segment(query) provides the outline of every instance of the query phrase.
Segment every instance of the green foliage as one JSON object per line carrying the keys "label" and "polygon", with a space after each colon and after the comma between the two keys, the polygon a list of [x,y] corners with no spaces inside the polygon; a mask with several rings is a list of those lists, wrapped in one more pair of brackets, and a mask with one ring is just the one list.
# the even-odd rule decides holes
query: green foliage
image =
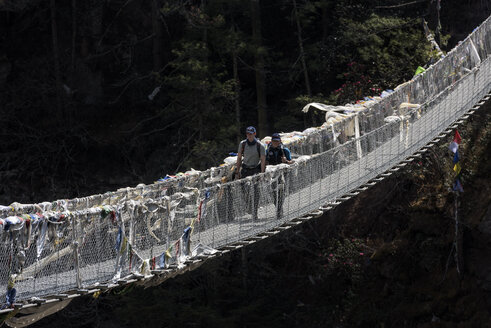
{"label": "green foliage", "polygon": [[[385,17],[373,14],[362,21],[340,18],[339,37],[339,45],[344,51],[339,52],[338,63],[349,63],[354,61],[365,67],[364,73],[377,86],[384,89],[393,88],[406,80],[410,79],[418,66],[424,66],[430,57],[430,47],[420,28],[415,27],[415,21],[397,17]],[[349,78],[354,78],[352,73]]]}
{"label": "green foliage", "polygon": [[181,125],[180,130],[186,129],[186,135],[191,135],[192,140],[185,140],[190,145],[186,147],[187,152],[184,156],[185,161],[180,165],[187,168],[191,166],[202,169],[215,165],[225,157],[231,147],[231,143],[234,139],[234,120],[235,116],[231,109],[231,103],[235,97],[235,83],[234,79],[228,79],[223,67],[220,63],[214,63],[209,60],[209,51],[207,45],[203,42],[196,41],[194,42],[183,42],[173,52],[176,57],[169,65],[171,72],[165,76],[163,84],[170,98],[171,103],[177,104],[172,108],[176,116],[184,116],[188,118]]}
{"label": "green foliage", "polygon": [[451,35],[449,34],[445,34],[440,36],[440,45],[438,45],[442,48],[443,47],[447,47],[448,45],[449,39],[450,41]]}
{"label": "green foliage", "polygon": [[364,66],[355,62],[347,63],[348,68],[347,71],[339,75],[339,78],[345,81],[341,86],[332,93],[330,98],[333,103],[341,105],[358,100],[363,99],[363,97],[379,95],[381,93],[382,89],[375,84],[366,74],[366,70]]}

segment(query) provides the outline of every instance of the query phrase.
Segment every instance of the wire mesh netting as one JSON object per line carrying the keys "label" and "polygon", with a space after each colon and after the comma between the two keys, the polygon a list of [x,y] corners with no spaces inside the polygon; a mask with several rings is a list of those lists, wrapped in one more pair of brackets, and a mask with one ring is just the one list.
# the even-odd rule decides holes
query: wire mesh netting
{"label": "wire mesh netting", "polygon": [[3,227],[0,237],[0,290],[7,292],[14,286],[19,300],[54,294],[99,283],[115,281],[130,274],[147,274],[153,269],[180,266],[188,258],[266,231],[287,221],[306,214],[360,186],[411,155],[443,131],[491,90],[491,18],[487,18],[474,32],[443,58],[423,73],[397,88],[393,93],[353,113],[347,120],[312,130],[302,138],[288,145],[295,157],[294,165],[281,164],[268,167],[265,173],[226,183],[222,178],[230,174],[231,164],[213,168],[203,172],[194,172],[150,185],[144,185],[88,197],[35,204],[15,204],[0,207],[0,223]]}

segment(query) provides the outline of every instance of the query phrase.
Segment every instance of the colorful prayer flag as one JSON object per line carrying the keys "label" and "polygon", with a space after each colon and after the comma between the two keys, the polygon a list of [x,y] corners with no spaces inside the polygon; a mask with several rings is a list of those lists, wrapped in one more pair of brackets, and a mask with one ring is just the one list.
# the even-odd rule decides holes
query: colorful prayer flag
{"label": "colorful prayer flag", "polygon": [[454,141],[452,141],[449,146],[449,149],[454,153],[456,153],[458,149],[459,145]]}
{"label": "colorful prayer flag", "polygon": [[198,208],[198,212],[197,221],[200,222],[201,216],[202,207],[203,203],[203,200],[201,200],[199,205]]}
{"label": "colorful prayer flag", "polygon": [[164,268],[169,259],[172,257],[170,253],[170,248],[165,251],[159,256],[159,266],[160,268]]}
{"label": "colorful prayer flag", "polygon": [[189,238],[190,233],[191,229],[191,227],[187,227],[184,231],[182,237],[184,243],[186,243]]}
{"label": "colorful prayer flag", "polygon": [[156,266],[156,257],[152,257],[151,260],[151,266],[150,264],[151,270],[155,270]]}
{"label": "colorful prayer flag", "polygon": [[454,183],[453,186],[453,191],[465,192],[464,191],[462,185],[459,178],[457,178]]}
{"label": "colorful prayer flag", "polygon": [[457,142],[455,143],[460,144],[462,140],[462,139],[460,135],[456,129],[455,132],[453,142]]}
{"label": "colorful prayer flag", "polygon": [[460,158],[459,157],[458,151],[456,151],[454,155],[453,161],[453,165],[454,164],[458,163]]}
{"label": "colorful prayer flag", "polygon": [[190,237],[191,227],[187,227],[184,231],[183,235],[182,236],[184,250],[184,254],[187,255],[188,255],[190,247]]}
{"label": "colorful prayer flag", "polygon": [[461,171],[461,167],[459,163],[456,163],[453,168],[453,169],[456,173],[456,175],[459,175]]}
{"label": "colorful prayer flag", "polygon": [[459,145],[462,141],[462,139],[460,135],[456,129],[455,131],[454,138],[451,143],[450,142],[449,149],[454,153],[453,160],[453,170],[455,173],[456,178],[452,186],[452,190],[454,191],[463,192],[463,188],[461,183],[460,180],[460,174],[462,169],[460,163],[460,157],[458,151]]}
{"label": "colorful prayer flag", "polygon": [[165,267],[166,257],[165,253],[167,252],[163,252],[159,257],[159,268],[163,268]]}
{"label": "colorful prayer flag", "polygon": [[128,240],[126,236],[124,236],[123,239],[120,251],[120,254],[122,254],[126,251],[128,242]]}
{"label": "colorful prayer flag", "polygon": [[118,232],[116,239],[115,250],[119,251],[121,246],[122,238],[122,229],[123,228],[119,227]]}

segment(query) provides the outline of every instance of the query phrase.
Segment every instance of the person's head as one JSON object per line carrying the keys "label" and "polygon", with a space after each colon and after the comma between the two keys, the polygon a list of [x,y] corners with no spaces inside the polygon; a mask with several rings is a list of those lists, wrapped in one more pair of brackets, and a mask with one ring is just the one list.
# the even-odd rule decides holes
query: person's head
{"label": "person's head", "polygon": [[281,138],[279,134],[280,133],[273,133],[271,139],[271,143],[273,147],[279,147],[279,146],[281,143]]}
{"label": "person's head", "polygon": [[247,139],[251,142],[255,139],[256,133],[256,129],[252,126],[250,126],[246,128],[246,133]]}

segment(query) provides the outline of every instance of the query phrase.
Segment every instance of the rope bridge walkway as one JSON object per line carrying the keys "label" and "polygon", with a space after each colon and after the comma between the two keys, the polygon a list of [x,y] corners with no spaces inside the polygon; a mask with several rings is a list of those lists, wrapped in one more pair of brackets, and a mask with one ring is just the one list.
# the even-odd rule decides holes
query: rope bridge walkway
{"label": "rope bridge walkway", "polygon": [[343,106],[343,113],[322,104],[310,104],[315,107],[324,107],[328,112],[326,123],[322,127],[306,129],[301,137],[293,138],[288,146],[297,157],[294,164],[270,166],[265,173],[230,182],[224,182],[233,164],[226,164],[203,172],[195,171],[155,183],[81,198],[33,204],[14,203],[9,206],[0,206],[0,299],[6,300],[2,313],[13,312],[55,302],[64,307],[70,298],[138,281],[148,284],[157,283],[201,264],[206,259],[267,237],[311,218],[320,216],[335,205],[367,188],[407,163],[416,154],[449,133],[451,127],[488,99],[491,88],[491,16],[454,49],[424,72],[398,87],[390,95],[369,100],[362,106]]}

